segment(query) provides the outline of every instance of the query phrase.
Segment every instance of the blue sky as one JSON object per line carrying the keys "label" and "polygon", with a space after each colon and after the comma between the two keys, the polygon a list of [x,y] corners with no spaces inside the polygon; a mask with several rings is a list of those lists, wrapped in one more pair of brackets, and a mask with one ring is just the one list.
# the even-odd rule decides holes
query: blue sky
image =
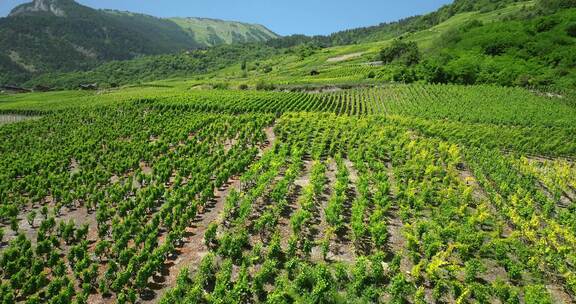
{"label": "blue sky", "polygon": [[[404,17],[430,12],[453,1],[449,0],[304,0],[164,0],[78,0],[82,4],[96,8],[106,8],[131,11],[162,17],[207,17],[263,24],[272,30],[282,35],[299,33],[311,35],[316,34],[326,34],[345,29],[378,24],[382,22],[394,21]],[[30,2],[25,0],[0,0],[0,16],[6,16],[12,8],[21,3]]]}

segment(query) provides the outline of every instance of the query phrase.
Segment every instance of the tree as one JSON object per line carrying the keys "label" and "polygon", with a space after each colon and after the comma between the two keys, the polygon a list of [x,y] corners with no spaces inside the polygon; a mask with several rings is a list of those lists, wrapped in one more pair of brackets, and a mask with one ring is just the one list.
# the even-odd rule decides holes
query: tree
{"label": "tree", "polygon": [[385,48],[381,50],[380,57],[384,64],[389,64],[395,62],[399,62],[405,65],[410,66],[414,65],[419,63],[420,59],[420,52],[418,47],[415,42],[405,42],[397,38],[390,46]]}

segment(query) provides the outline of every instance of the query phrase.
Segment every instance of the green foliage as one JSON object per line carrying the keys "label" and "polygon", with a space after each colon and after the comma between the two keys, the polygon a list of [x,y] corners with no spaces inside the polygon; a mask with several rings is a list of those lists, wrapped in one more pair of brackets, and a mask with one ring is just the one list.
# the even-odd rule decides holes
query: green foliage
{"label": "green foliage", "polygon": [[242,230],[229,233],[225,233],[218,241],[219,244],[218,251],[223,256],[234,259],[236,262],[242,258],[242,252],[245,247],[249,244],[249,236],[247,230]]}
{"label": "green foliage", "polygon": [[216,223],[210,223],[206,229],[204,237],[205,243],[208,247],[209,247],[215,243],[217,239],[216,238],[216,237],[218,226]]}
{"label": "green foliage", "polygon": [[262,80],[258,82],[257,81],[255,88],[256,90],[269,91],[273,90],[276,88],[274,84],[266,82]]}
{"label": "green foliage", "polygon": [[[574,261],[576,217],[571,199],[576,182],[574,129],[576,109],[571,94],[555,95],[532,90],[485,85],[477,86],[413,84],[394,84],[311,93],[216,90],[189,90],[190,82],[166,81],[169,85],[126,88],[111,92],[27,94],[0,97],[0,115],[22,115],[29,119],[0,125],[0,221],[23,233],[6,233],[0,256],[0,301],[7,302],[85,303],[90,295],[111,297],[121,304],[145,301],[151,282],[172,269],[173,258],[191,259],[190,268],[184,268],[159,303],[398,303],[453,302],[552,303],[552,288],[571,296],[576,292]],[[566,27],[573,22],[571,13],[560,11],[556,17],[535,14],[532,19],[490,23],[472,22],[445,37],[436,53],[423,51],[424,60],[409,66],[396,59],[395,64],[383,67],[342,68],[334,62],[334,71],[321,70],[321,76],[354,71],[364,79],[372,71],[379,80],[388,68],[398,80],[479,83],[491,77],[503,82],[515,77],[511,62],[523,57],[534,69],[543,65],[528,52],[542,53],[549,65],[563,66],[570,50],[548,57],[543,45],[530,51],[524,44],[533,42],[532,35],[561,45],[572,46]],[[28,239],[29,225],[19,226],[32,206],[47,206],[33,241]],[[307,67],[291,70],[301,77],[325,51],[301,59],[295,52],[282,58]],[[201,219],[213,221],[202,235],[189,232]],[[85,212],[97,220],[95,224],[67,220]],[[193,242],[206,242],[208,253],[188,251]],[[262,79],[276,85],[280,66]],[[462,10],[475,9],[472,1],[456,1]],[[216,76],[205,83],[238,83]],[[237,76],[242,57],[228,71]],[[249,65],[249,73],[260,73]],[[254,86],[256,81],[240,79]]]}
{"label": "green foliage", "polygon": [[386,64],[392,63],[397,61],[405,65],[410,66],[414,65],[419,63],[420,59],[420,52],[416,43],[414,42],[406,42],[398,39],[393,42],[391,46],[385,48],[381,50],[380,56],[381,60]]}
{"label": "green foliage", "polygon": [[544,286],[536,285],[529,285],[531,286],[526,286],[525,291],[525,300],[527,304],[549,304],[553,303],[553,302],[549,295]]}
{"label": "green foliage", "polygon": [[566,28],[566,33],[571,37],[576,38],[576,23],[570,23]]}
{"label": "green foliage", "polygon": [[276,51],[270,48],[258,47],[253,44],[243,44],[241,45],[225,45],[211,48],[207,50],[195,50],[180,54],[170,55],[147,56],[127,61],[115,61],[107,63],[87,72],[62,73],[51,73],[39,76],[28,82],[28,86],[42,85],[53,88],[77,89],[82,84],[95,83],[104,88],[118,85],[131,84],[168,78],[197,75],[215,71],[243,61],[264,58],[274,55]]}
{"label": "green foliage", "polygon": [[[98,10],[83,6],[73,1],[60,1],[55,4],[51,4],[52,8],[62,11],[65,16],[57,16],[50,12],[31,9],[27,3],[16,8],[9,17],[0,19],[0,45],[10,45],[10,49],[1,49],[0,54],[0,83],[21,83],[35,76],[45,73],[80,71],[90,69],[110,61],[132,59],[145,55],[171,54],[193,49],[232,43],[247,43],[264,41],[278,36],[262,26],[208,19],[163,19],[140,14],[106,10]],[[92,79],[83,83],[93,83],[101,80]]]}
{"label": "green foliage", "polygon": [[412,294],[414,288],[406,279],[402,274],[398,274],[392,278],[392,281],[390,286],[389,291],[392,297],[392,303],[403,303],[408,296]]}
{"label": "green foliage", "polygon": [[474,259],[467,261],[465,264],[465,280],[470,283],[475,281],[479,273],[486,271],[486,269],[483,264],[479,260]]}
{"label": "green foliage", "polygon": [[576,1],[572,0],[538,0],[538,7],[546,11],[556,11],[562,9],[575,8],[576,6]]}
{"label": "green foliage", "polygon": [[405,70],[393,79],[407,83],[422,79],[434,83],[449,83],[470,84],[489,83],[507,86],[539,87],[543,88],[550,87],[559,90],[576,88],[576,75],[573,71],[576,64],[576,58],[569,49],[575,48],[576,42],[571,33],[572,24],[576,21],[576,10],[564,10],[550,15],[482,24],[476,23],[460,28],[456,31],[449,32],[436,42],[433,53],[424,55],[422,62],[412,69],[413,77],[406,77],[410,72]]}

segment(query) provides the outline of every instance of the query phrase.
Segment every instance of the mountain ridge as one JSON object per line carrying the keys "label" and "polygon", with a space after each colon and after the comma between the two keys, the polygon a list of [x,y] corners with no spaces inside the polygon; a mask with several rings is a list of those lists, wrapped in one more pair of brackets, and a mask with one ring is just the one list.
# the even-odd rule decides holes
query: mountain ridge
{"label": "mountain ridge", "polygon": [[126,60],[148,55],[171,54],[189,50],[210,47],[217,45],[241,42],[260,42],[279,37],[264,26],[234,21],[218,21],[217,25],[212,21],[202,25],[201,21],[197,27],[182,26],[173,20],[136,13],[109,10],[95,9],[85,6],[73,0],[35,0],[14,8],[8,16],[0,19],[0,55],[0,83],[20,83],[29,79],[36,75],[48,72],[66,72],[87,70],[104,63],[116,60]]}
{"label": "mountain ridge", "polygon": [[67,16],[65,8],[89,8],[82,5],[73,0],[34,0],[31,2],[25,3],[17,6],[9,13],[7,17],[29,16],[46,15],[51,15],[59,17],[65,17]]}

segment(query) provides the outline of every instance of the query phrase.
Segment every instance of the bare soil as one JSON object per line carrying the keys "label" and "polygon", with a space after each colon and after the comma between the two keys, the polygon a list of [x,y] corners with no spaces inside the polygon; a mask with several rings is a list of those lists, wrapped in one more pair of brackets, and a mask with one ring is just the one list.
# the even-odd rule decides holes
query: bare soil
{"label": "bare soil", "polygon": [[4,114],[0,115],[0,125],[14,123],[27,120],[39,119],[42,116],[31,116],[19,115],[7,114]]}
{"label": "bare soil", "polygon": [[331,63],[335,63],[344,61],[359,57],[363,55],[365,53],[363,52],[356,52],[358,53],[353,53],[327,59],[327,62]]}
{"label": "bare soil", "polygon": [[178,275],[183,268],[188,267],[195,267],[201,262],[202,258],[210,252],[204,241],[204,235],[209,224],[214,223],[221,223],[223,219],[222,215],[225,199],[232,189],[240,190],[240,179],[237,177],[232,177],[225,186],[214,191],[215,199],[207,204],[203,214],[198,214],[194,224],[186,229],[186,236],[184,240],[184,244],[181,248],[177,248],[176,254],[173,260],[167,260],[165,264],[165,275],[160,278],[155,278],[154,282],[157,287],[156,294],[154,298],[148,301],[142,301],[142,303],[157,303],[170,287],[175,286]]}
{"label": "bare soil", "polygon": [[[413,263],[404,253],[406,246],[406,240],[403,235],[402,230],[404,225],[398,213],[399,209],[397,205],[393,205],[389,212],[387,229],[389,237],[388,242],[388,252],[394,255],[402,255],[400,266],[400,270],[405,273],[409,273],[413,267]],[[390,184],[390,189],[393,200],[396,201],[398,193],[398,187],[393,171],[392,162],[386,162],[386,166],[388,170],[388,177]]]}
{"label": "bare soil", "polygon": [[[236,176],[228,181],[223,187],[214,190],[214,200],[208,203],[202,214],[198,214],[194,224],[186,229],[186,236],[182,247],[178,248],[174,259],[166,261],[165,266],[165,272],[162,277],[155,279],[151,285],[155,287],[155,294],[153,298],[147,301],[142,301],[142,303],[157,303],[170,287],[175,286],[178,275],[181,270],[186,267],[194,268],[201,262],[202,258],[210,252],[204,241],[204,235],[209,224],[214,223],[220,224],[223,220],[223,212],[225,200],[232,189],[240,190],[241,186],[240,178]],[[272,125],[264,130],[267,138],[265,142],[260,148],[260,155],[264,153],[272,147],[276,139]]]}
{"label": "bare soil", "polygon": [[144,162],[140,162],[140,168],[143,174],[147,175],[151,175],[153,172],[153,170],[148,163]]}
{"label": "bare soil", "polygon": [[546,285],[546,287],[552,298],[553,303],[558,303],[567,304],[574,303],[574,301],[570,295],[565,291],[563,287],[557,284],[548,284],[550,285]]}
{"label": "bare soil", "polygon": [[[166,261],[165,266],[161,273],[151,279],[150,284],[149,299],[145,300],[140,299],[139,303],[157,303],[168,289],[174,286],[178,275],[181,269],[198,265],[202,259],[209,251],[204,242],[204,234],[208,225],[213,222],[220,223],[225,199],[229,192],[233,189],[240,189],[240,180],[237,176],[231,178],[223,187],[214,190],[215,199],[207,204],[207,208],[199,215],[192,226],[186,229],[186,235],[183,241],[183,246],[179,248],[174,256]],[[60,214],[56,219],[57,223],[62,221],[67,222],[72,219],[78,227],[84,224],[89,224],[88,239],[92,247],[98,239],[96,215],[95,211],[90,213],[83,207],[70,209],[63,207]],[[38,206],[32,206],[26,210],[38,209],[38,213],[31,227],[26,218],[29,211],[21,212],[18,218],[19,222],[19,229],[35,244],[37,237],[36,227],[42,221]],[[276,139],[272,126],[263,129],[268,139],[260,146],[259,155],[261,155],[272,147]],[[104,297],[98,293],[90,295],[88,302],[102,304],[115,303],[115,297]],[[140,162],[139,167],[144,174],[152,174],[153,170],[147,162]],[[71,173],[78,172],[81,167],[73,157],[70,161],[69,169]],[[111,176],[110,183],[117,183],[134,173],[130,172],[122,177],[116,176]],[[16,236],[10,229],[5,229],[5,239],[10,240]],[[237,141],[228,140],[224,145],[228,144],[230,150]],[[51,213],[54,207],[53,202],[47,201]],[[159,242],[163,242],[165,238],[165,232],[159,238]],[[134,179],[134,187],[141,188],[140,184]],[[151,138],[152,142],[158,138]],[[65,245],[64,252],[68,249]]]}
{"label": "bare soil", "polygon": [[292,234],[290,223],[290,218],[293,213],[300,209],[300,207],[297,201],[300,196],[302,192],[302,189],[309,185],[310,181],[311,169],[312,165],[312,161],[308,160],[304,160],[304,164],[303,169],[300,176],[294,181],[294,185],[288,195],[288,208],[279,220],[278,225],[280,231],[282,248],[285,249],[288,247],[288,241]]}

